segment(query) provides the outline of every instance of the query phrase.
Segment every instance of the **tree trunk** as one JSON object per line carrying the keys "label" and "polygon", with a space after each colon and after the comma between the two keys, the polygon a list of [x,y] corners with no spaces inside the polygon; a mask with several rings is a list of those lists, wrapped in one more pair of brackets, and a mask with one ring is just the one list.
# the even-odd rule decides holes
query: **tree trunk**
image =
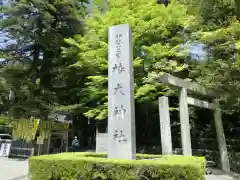
{"label": "tree trunk", "polygon": [[238,20],[240,20],[240,1],[239,0],[235,0],[236,8],[236,15]]}

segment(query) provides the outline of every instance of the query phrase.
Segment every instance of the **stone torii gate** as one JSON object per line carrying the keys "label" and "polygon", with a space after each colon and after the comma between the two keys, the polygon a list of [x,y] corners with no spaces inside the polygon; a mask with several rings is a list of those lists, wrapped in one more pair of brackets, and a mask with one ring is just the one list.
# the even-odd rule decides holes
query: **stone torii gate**
{"label": "stone torii gate", "polygon": [[[189,121],[189,116],[188,105],[192,105],[197,107],[210,109],[214,111],[214,117],[215,125],[217,136],[218,145],[220,153],[221,165],[221,169],[224,171],[230,172],[230,167],[226,143],[222,121],[221,114],[221,110],[218,102],[214,99],[212,103],[187,96],[187,91],[201,95],[216,97],[213,91],[206,88],[196,83],[186,81],[168,74],[164,74],[164,75],[160,77],[160,81],[169,85],[175,86],[180,88],[181,90],[179,98],[179,108],[181,128],[181,138],[183,153],[183,155],[192,156],[191,139]],[[168,97],[163,96],[159,98],[159,102],[160,124],[161,132],[162,154],[172,154],[172,143],[170,122],[169,109]]]}

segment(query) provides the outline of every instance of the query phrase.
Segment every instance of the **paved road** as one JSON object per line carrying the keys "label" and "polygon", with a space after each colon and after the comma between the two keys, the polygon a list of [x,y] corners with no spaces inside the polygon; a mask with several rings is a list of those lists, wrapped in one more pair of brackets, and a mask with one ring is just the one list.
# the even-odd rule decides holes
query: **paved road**
{"label": "paved road", "polygon": [[224,173],[219,170],[213,170],[213,174],[212,175],[208,175],[206,178],[206,180],[240,180],[240,175],[239,175],[235,173],[227,173],[229,174]]}
{"label": "paved road", "polygon": [[[11,159],[3,158],[0,157],[0,180],[28,180],[27,176],[28,172],[28,161],[26,160]],[[240,180],[240,175],[234,174],[234,173],[227,175],[218,170],[213,170],[213,175],[208,175],[206,178],[206,180]]]}
{"label": "paved road", "polygon": [[0,157],[0,179],[3,180],[27,180],[26,174],[27,175],[28,173],[28,162],[27,160],[9,159]]}

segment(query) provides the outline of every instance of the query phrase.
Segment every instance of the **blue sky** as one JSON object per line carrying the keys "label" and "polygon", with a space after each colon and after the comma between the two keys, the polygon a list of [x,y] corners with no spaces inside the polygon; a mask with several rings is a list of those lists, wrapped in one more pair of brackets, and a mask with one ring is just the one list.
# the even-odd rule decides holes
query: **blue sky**
{"label": "blue sky", "polygon": [[203,49],[205,48],[203,44],[197,43],[193,43],[190,49],[190,52],[191,56],[193,59],[201,61],[207,59],[207,54],[206,50]]}
{"label": "blue sky", "polygon": [[[0,31],[0,49],[4,47],[6,43],[7,42],[3,41],[7,39],[6,34]],[[7,0],[2,0],[3,5],[6,5],[7,4]],[[0,14],[0,21],[3,17],[4,18],[3,14]]]}

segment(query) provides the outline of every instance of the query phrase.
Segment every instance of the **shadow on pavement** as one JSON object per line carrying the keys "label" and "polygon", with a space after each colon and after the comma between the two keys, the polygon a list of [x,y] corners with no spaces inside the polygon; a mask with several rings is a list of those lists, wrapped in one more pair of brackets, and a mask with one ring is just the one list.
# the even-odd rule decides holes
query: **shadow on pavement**
{"label": "shadow on pavement", "polygon": [[[221,177],[225,178],[229,178],[227,179],[231,178],[233,180],[240,180],[240,174],[239,174],[232,172],[222,172],[224,171],[214,169],[213,171],[212,169],[212,175],[218,176],[219,178],[223,178]],[[222,179],[218,179],[220,180]]]}
{"label": "shadow on pavement", "polygon": [[24,180],[29,176],[27,175],[23,175],[21,176],[20,176],[10,179],[11,180]]}
{"label": "shadow on pavement", "polygon": [[13,157],[9,157],[8,160],[21,161],[27,161],[29,159],[27,158],[23,158]]}
{"label": "shadow on pavement", "polygon": [[240,175],[232,172],[228,173],[225,174],[229,174],[228,175],[234,178],[234,180],[240,180]]}

